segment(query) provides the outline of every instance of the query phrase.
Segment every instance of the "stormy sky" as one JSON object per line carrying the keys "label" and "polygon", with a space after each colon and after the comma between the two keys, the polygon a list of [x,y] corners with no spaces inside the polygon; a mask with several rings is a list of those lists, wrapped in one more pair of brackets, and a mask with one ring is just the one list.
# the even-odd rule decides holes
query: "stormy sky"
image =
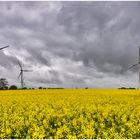
{"label": "stormy sky", "polygon": [[10,47],[0,51],[0,77],[8,79],[9,85],[14,84],[20,87],[20,82],[17,78],[19,73],[19,67],[16,61],[20,61],[24,69],[31,69],[33,72],[24,73],[24,80],[27,87],[77,87],[110,88],[114,87],[116,88],[124,86],[129,87],[137,87],[138,83],[138,67],[128,71],[128,67],[138,62],[138,47],[140,44],[140,2],[99,2],[95,1],[87,2],[82,1],[68,2],[31,2],[27,1],[25,2],[0,2],[0,48],[6,45],[10,45]]}

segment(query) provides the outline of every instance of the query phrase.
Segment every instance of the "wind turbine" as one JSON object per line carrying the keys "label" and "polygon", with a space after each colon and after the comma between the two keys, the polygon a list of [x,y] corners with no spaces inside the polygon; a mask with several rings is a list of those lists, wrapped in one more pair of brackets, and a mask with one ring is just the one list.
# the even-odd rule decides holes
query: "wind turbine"
{"label": "wind turbine", "polygon": [[139,71],[138,69],[139,73],[139,78],[138,89],[140,89],[140,45],[139,47],[139,59],[138,63],[135,64],[129,67],[129,69],[130,69],[138,65],[139,67]]}
{"label": "wind turbine", "polygon": [[1,47],[0,50],[1,50],[6,48],[10,46],[8,45],[9,46]]}
{"label": "wind turbine", "polygon": [[25,86],[23,75],[24,72],[31,72],[33,70],[29,70],[23,69],[19,61],[18,60],[18,64],[20,68],[20,72],[18,78],[16,79],[19,79],[20,77],[21,83],[21,87],[23,90],[24,84]]}

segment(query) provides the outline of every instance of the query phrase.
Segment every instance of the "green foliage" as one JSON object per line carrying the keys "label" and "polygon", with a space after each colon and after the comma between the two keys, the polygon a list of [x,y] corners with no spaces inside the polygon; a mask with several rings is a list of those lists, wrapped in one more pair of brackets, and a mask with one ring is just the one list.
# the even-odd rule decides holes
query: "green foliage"
{"label": "green foliage", "polygon": [[12,84],[9,88],[10,90],[14,90],[18,89],[17,86],[13,85]]}
{"label": "green foliage", "polygon": [[0,81],[0,88],[1,90],[8,89],[8,82],[5,78],[1,78]]}

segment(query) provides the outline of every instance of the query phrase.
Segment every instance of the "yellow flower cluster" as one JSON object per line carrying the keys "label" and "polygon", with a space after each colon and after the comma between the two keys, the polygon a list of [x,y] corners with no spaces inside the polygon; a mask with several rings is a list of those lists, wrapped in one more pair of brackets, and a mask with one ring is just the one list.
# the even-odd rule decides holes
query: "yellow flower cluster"
{"label": "yellow flower cluster", "polygon": [[37,139],[43,139],[41,138],[50,139],[92,139],[107,138],[111,139],[128,138],[134,138],[132,139],[140,138],[140,90],[111,90],[103,89],[105,90],[93,89],[63,89],[53,90],[50,89],[46,90],[34,90],[0,91],[0,139],[17,139],[15,138],[22,139],[30,138]]}

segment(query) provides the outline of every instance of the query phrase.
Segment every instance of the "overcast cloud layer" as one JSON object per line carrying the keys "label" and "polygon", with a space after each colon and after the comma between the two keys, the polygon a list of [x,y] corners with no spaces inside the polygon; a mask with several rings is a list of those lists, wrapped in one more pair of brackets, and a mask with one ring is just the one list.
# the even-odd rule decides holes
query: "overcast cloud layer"
{"label": "overcast cloud layer", "polygon": [[134,64],[138,61],[138,47],[140,44],[140,2],[72,2],[0,2],[0,46],[10,45],[10,47],[0,52],[0,76],[8,79],[10,85],[13,84],[20,86],[20,81],[16,81],[19,73],[19,68],[17,62],[18,59],[25,69],[32,69],[33,72],[24,74],[26,86],[31,87],[38,87],[40,86],[47,87],[120,87],[124,86],[131,87],[137,87],[138,83],[138,73],[137,68],[127,71],[128,67]]}

